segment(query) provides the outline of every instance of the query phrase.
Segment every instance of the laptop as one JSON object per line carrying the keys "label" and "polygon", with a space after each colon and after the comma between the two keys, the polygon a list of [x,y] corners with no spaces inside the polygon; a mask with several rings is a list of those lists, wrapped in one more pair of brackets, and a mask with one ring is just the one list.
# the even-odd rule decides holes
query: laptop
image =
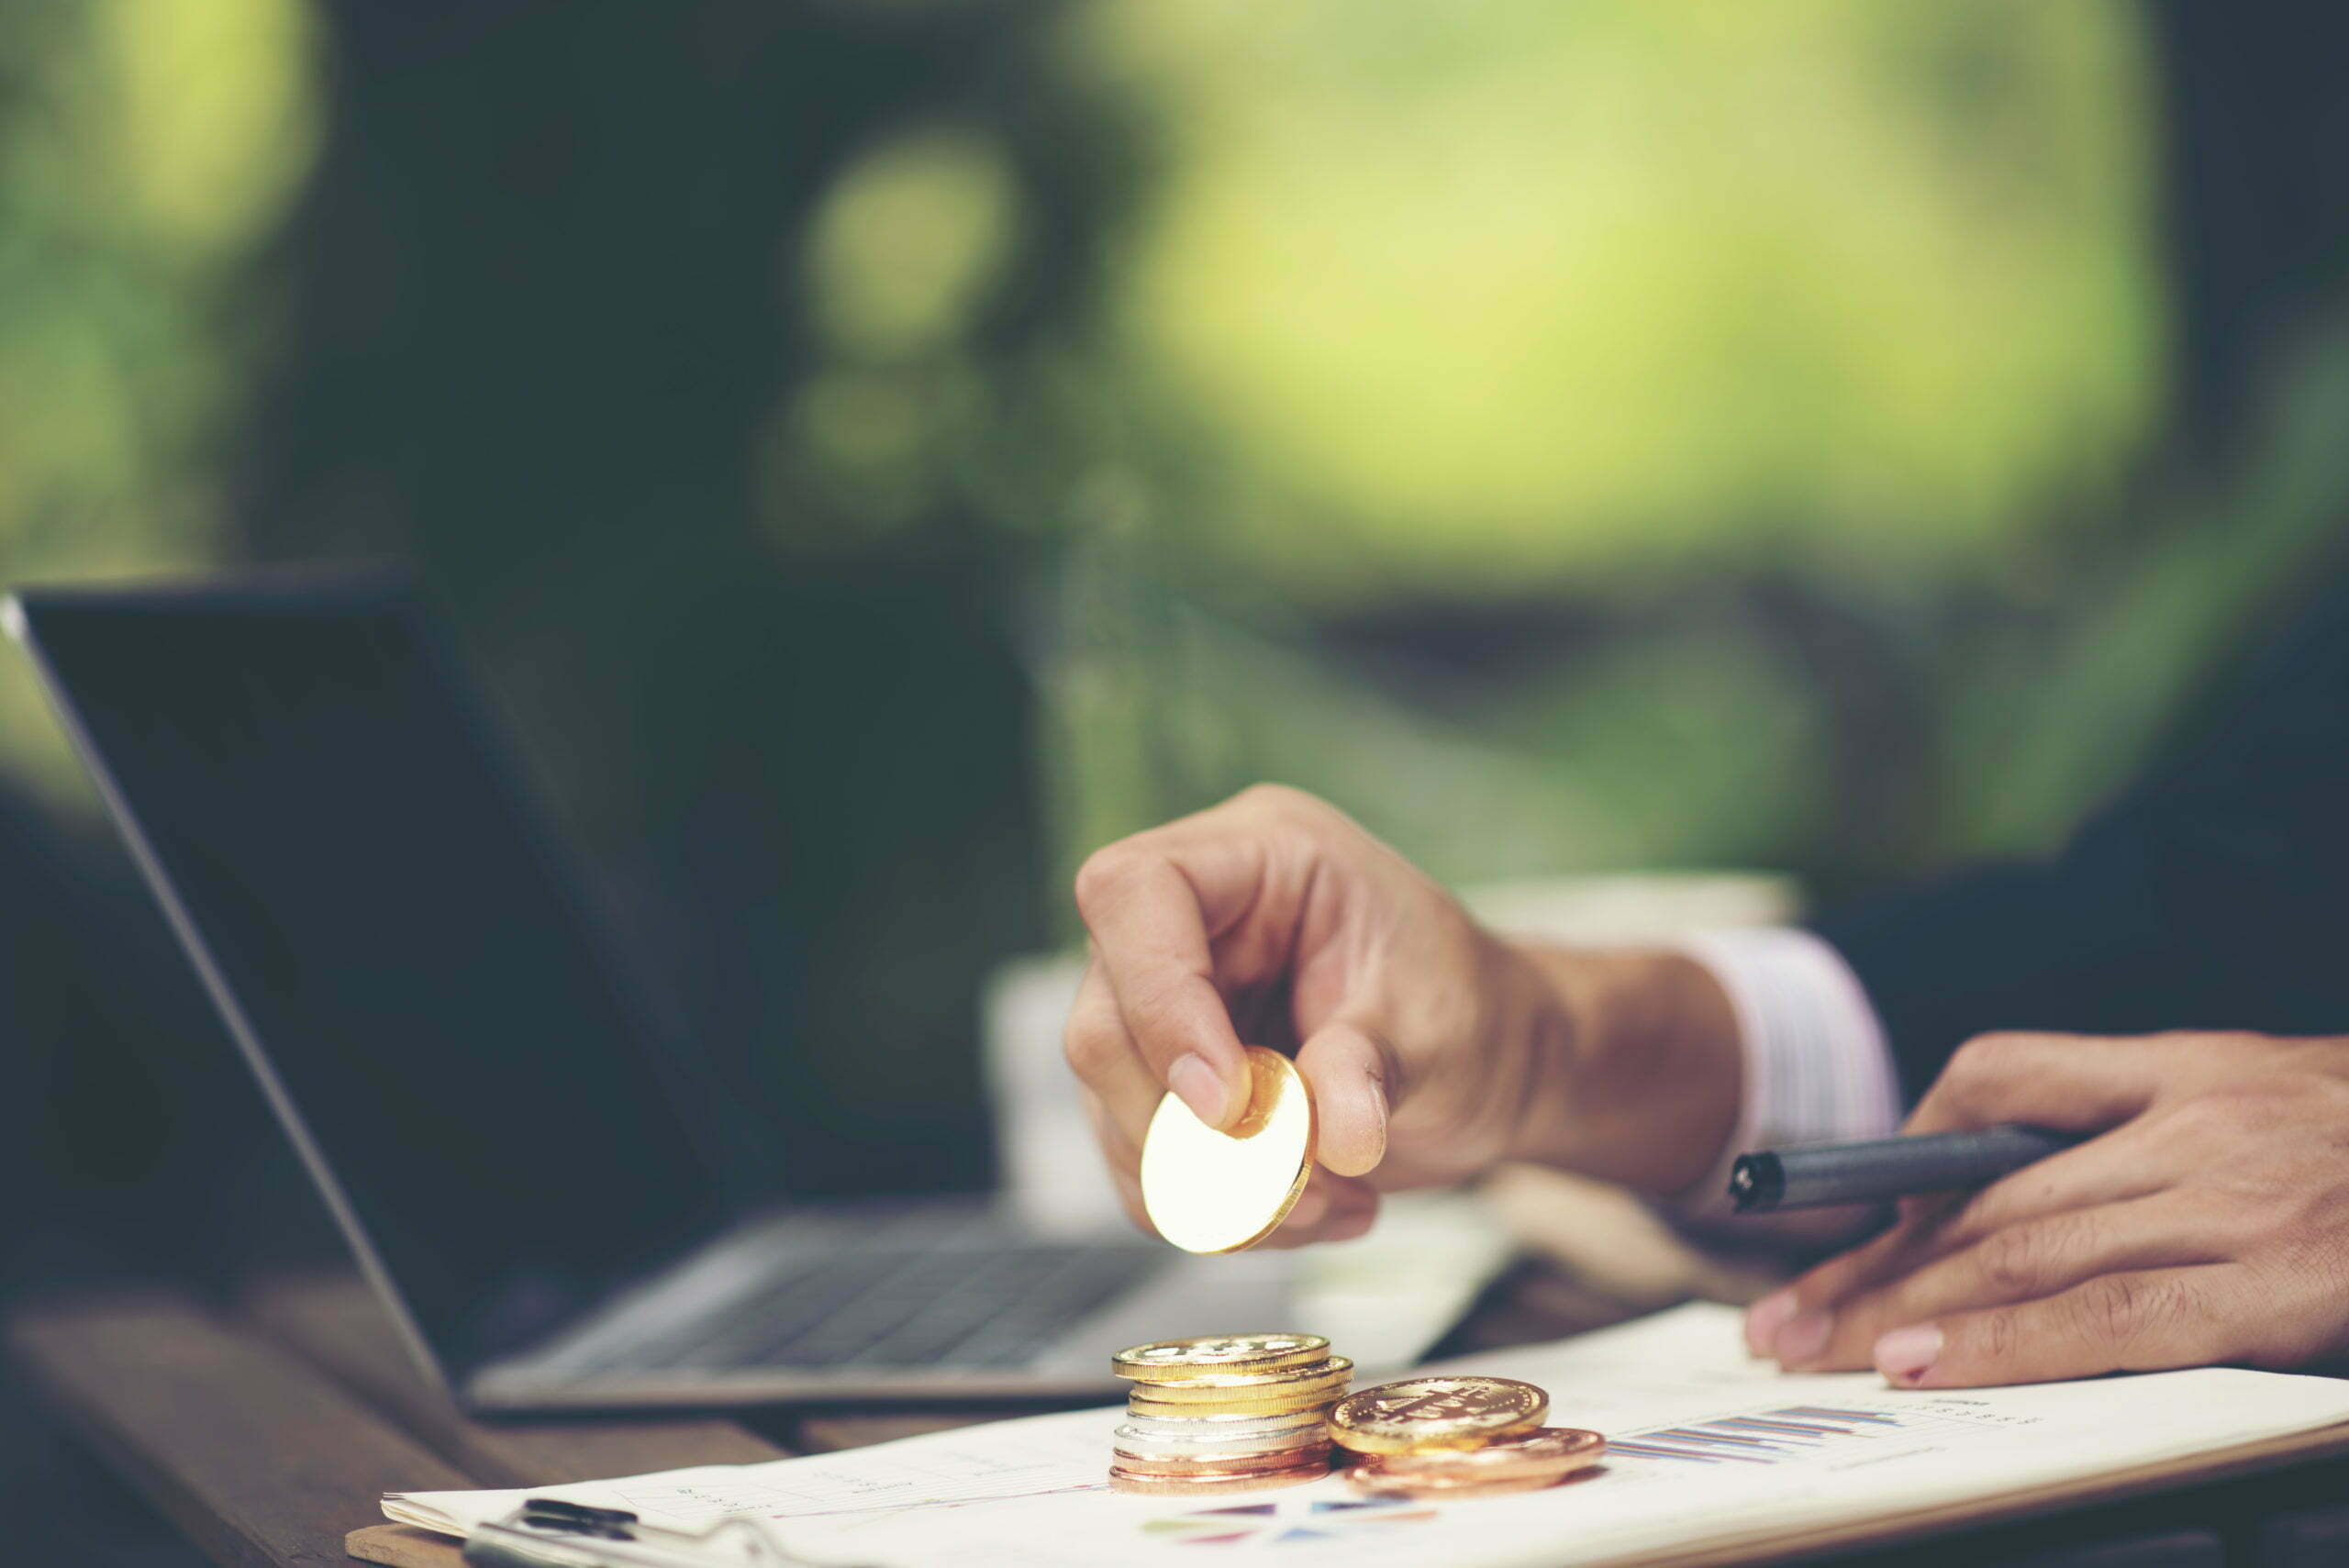
{"label": "laptop", "polygon": [[398,580],[340,578],[18,592],[5,607],[116,822],[278,1119],[420,1366],[466,1407],[490,1410],[718,1406],[766,1401],[1108,1394],[1108,1355],[1124,1343],[1289,1323],[1293,1259],[1276,1252],[1197,1258],[1130,1234],[1070,1241],[1032,1235],[987,1198],[848,1199],[724,1211],[680,1104],[674,1064],[645,1024],[562,857],[476,698],[419,604]]}

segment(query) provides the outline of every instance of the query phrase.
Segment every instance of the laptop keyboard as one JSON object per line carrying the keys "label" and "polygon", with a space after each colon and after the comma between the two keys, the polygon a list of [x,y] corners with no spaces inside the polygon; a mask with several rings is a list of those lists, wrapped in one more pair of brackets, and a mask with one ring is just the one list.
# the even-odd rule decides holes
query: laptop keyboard
{"label": "laptop keyboard", "polygon": [[1051,1339],[1130,1286],[1145,1270],[1163,1262],[1163,1250],[1151,1247],[1012,1245],[996,1248],[862,1249],[796,1258],[791,1274],[660,1341],[633,1347],[625,1360],[638,1369],[909,1367],[929,1364],[1011,1367],[1026,1362]]}

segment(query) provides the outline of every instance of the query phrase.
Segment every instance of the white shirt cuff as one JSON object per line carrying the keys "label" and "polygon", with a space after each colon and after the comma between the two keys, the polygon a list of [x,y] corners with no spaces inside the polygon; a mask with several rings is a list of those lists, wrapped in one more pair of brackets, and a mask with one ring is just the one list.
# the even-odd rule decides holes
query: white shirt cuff
{"label": "white shirt cuff", "polygon": [[1737,1020],[1743,1069],[1742,1104],[1735,1128],[1716,1168],[1670,1205],[1681,1218],[1702,1222],[1730,1215],[1726,1181],[1735,1156],[1753,1150],[1882,1138],[1896,1132],[1902,1118],[1898,1084],[1883,1028],[1857,977],[1831,946],[1807,931],[1785,928],[1748,928],[1700,934],[1681,944],[1720,983]]}

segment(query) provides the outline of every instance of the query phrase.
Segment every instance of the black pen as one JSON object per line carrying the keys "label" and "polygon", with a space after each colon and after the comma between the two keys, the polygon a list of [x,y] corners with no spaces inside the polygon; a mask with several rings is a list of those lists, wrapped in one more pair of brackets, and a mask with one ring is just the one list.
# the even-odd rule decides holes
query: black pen
{"label": "black pen", "polygon": [[1727,1187],[1737,1215],[1869,1203],[1984,1185],[2080,1141],[2080,1136],[2021,1125],[2001,1125],[1981,1129],[1753,1152],[1735,1159]]}

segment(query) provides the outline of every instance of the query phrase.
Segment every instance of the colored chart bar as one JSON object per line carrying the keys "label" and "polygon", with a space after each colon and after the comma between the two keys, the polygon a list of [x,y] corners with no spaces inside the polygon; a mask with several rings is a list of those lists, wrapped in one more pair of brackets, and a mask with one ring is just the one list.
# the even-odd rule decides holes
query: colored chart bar
{"label": "colored chart bar", "polygon": [[1611,1442],[1611,1454],[1635,1459],[1654,1459],[1690,1462],[1782,1462],[1831,1452],[1847,1440],[1865,1444],[1888,1429],[1904,1426],[1899,1418],[1883,1412],[1816,1407],[1790,1407],[1637,1432]]}
{"label": "colored chart bar", "polygon": [[1716,1457],[1651,1444],[1618,1440],[1610,1442],[1609,1452],[1611,1457],[1653,1458],[1702,1463],[1719,1462]]}
{"label": "colored chart bar", "polygon": [[1724,1418],[1711,1425],[1798,1440],[1816,1440],[1831,1435],[1850,1435],[1849,1429],[1832,1428],[1750,1417]]}

